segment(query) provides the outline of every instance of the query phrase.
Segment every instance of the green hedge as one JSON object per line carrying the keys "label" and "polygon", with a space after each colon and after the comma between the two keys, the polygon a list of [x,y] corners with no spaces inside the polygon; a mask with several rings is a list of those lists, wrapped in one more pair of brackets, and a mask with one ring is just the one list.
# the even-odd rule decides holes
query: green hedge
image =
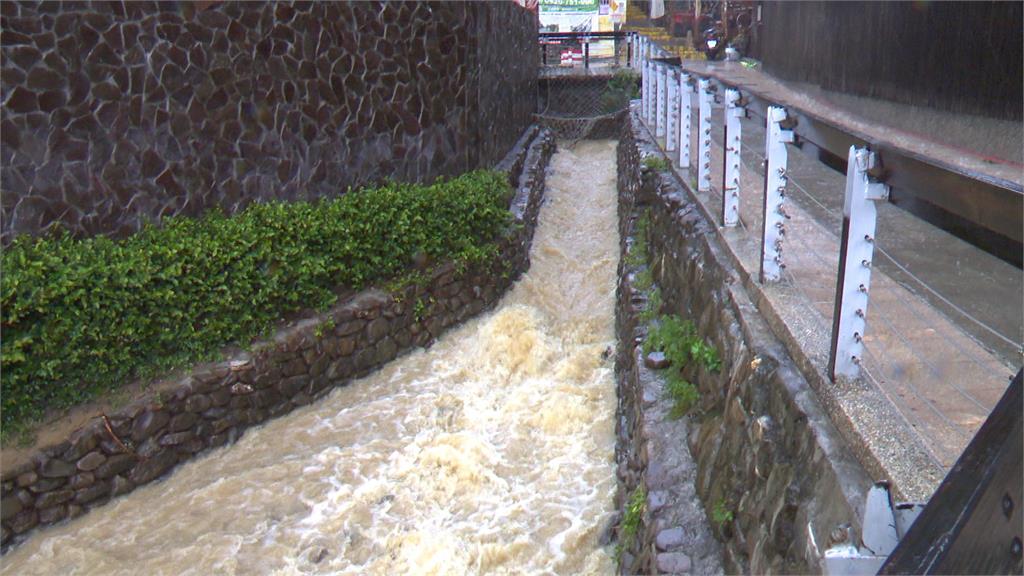
{"label": "green hedge", "polygon": [[504,174],[491,171],[477,171],[427,186],[393,183],[324,201],[255,204],[236,215],[209,214],[201,218],[173,218],[118,242],[105,238],[73,239],[66,235],[43,238],[20,237],[3,253],[0,304],[2,312],[2,425],[19,425],[50,408],[71,406],[138,376],[150,376],[183,363],[216,357],[218,349],[231,342],[247,342],[271,328],[284,314],[307,308],[323,308],[333,303],[337,286],[360,287],[404,272],[418,252],[437,260],[475,261],[493,254],[496,237],[510,221],[508,206],[511,192]]}

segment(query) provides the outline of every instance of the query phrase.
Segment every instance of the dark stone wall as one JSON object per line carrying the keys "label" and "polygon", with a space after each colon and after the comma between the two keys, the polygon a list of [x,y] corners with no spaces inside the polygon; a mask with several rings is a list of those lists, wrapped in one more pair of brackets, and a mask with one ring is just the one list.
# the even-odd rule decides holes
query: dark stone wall
{"label": "dark stone wall", "polygon": [[826,89],[952,111],[1020,121],[1024,112],[1024,50],[1020,34],[1024,24],[1024,4],[1017,2],[816,2],[764,2],[755,56],[763,60],[765,69],[780,78],[817,84]]}
{"label": "dark stone wall", "polygon": [[[636,270],[623,263],[617,293],[616,326],[619,339],[616,367],[619,396],[619,440],[617,456],[621,492],[630,492],[642,484],[647,490],[648,500],[636,544],[628,550],[630,564],[621,566],[623,573],[663,573],[658,537],[672,511],[665,508],[677,486],[665,478],[690,481],[710,520],[716,507],[731,512],[731,518],[711,524],[716,538],[722,541],[722,568],[729,574],[790,574],[822,572],[824,550],[842,541],[834,537],[847,522],[859,536],[866,494],[873,482],[844,442],[809,385],[744,290],[738,274],[716,239],[716,225],[707,218],[689,192],[671,172],[654,172],[641,167],[642,157],[661,153],[639,121],[636,108],[622,131],[618,152],[619,213],[623,260],[638,242],[647,242],[652,275],[664,299],[661,312],[692,320],[703,338],[719,352],[723,368],[713,373],[694,363],[683,368],[683,378],[699,387],[700,400],[687,418],[687,430],[674,443],[686,445],[697,465],[693,471],[666,466],[666,452],[655,449],[657,398],[663,394],[662,376],[646,366],[639,348],[647,330],[640,318],[648,296],[634,282]],[[649,210],[648,238],[635,237],[635,221],[641,210]]]}
{"label": "dark stone wall", "polygon": [[425,279],[391,294],[372,287],[340,302],[330,310],[280,329],[274,336],[220,362],[191,369],[182,378],[153,384],[148,395],[105,417],[99,413],[85,426],[71,433],[66,440],[44,447],[20,462],[5,461],[0,481],[0,542],[5,548],[36,527],[75,517],[157,478],[207,450],[234,442],[250,427],[317,400],[335,388],[367,374],[415,346],[428,346],[448,329],[494,305],[529,265],[529,252],[545,187],[545,170],[555,147],[552,134],[531,128],[499,167],[508,172],[516,192],[510,207],[517,224],[500,241],[500,253],[490,263],[459,272],[450,262],[425,273]]}
{"label": "dark stone wall", "polygon": [[5,244],[20,233],[37,234],[59,224],[82,236],[101,234],[120,236],[138,229],[143,222],[175,215],[198,215],[215,206],[231,214],[253,201],[309,199],[343,193],[348,188],[388,178],[423,181],[497,163],[532,120],[537,78],[535,15],[510,2],[270,2],[26,2],[0,2],[1,101],[0,124],[0,237]]}

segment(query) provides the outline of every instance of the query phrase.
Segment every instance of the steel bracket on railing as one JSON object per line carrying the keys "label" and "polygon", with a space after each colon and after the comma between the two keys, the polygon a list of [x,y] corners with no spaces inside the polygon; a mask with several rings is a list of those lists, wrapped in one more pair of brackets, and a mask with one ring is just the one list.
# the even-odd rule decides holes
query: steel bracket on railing
{"label": "steel bracket on railing", "polygon": [[873,168],[877,157],[867,149],[850,146],[848,158],[839,268],[835,301],[829,369],[829,376],[834,382],[837,376],[852,378],[859,376],[863,353],[863,339],[865,332],[876,224],[876,208],[874,201],[888,200],[889,188],[885,184],[869,181],[868,171]]}
{"label": "steel bracket on railing", "polygon": [[710,90],[710,80],[701,78],[698,83],[698,137],[699,147],[698,168],[698,191],[702,192],[711,191],[711,173],[710,169],[711,163],[711,106],[713,95]]}
{"label": "steel bracket on railing", "polygon": [[662,138],[666,136],[667,103],[666,99],[667,87],[667,66],[663,63],[658,63],[656,68],[657,72],[657,78],[656,82],[657,88],[656,96],[657,100],[657,115],[655,123],[655,134],[656,138]]}
{"label": "steel bracket on railing", "polygon": [[744,110],[740,103],[740,91],[733,89],[726,89],[725,93],[724,152],[723,180],[722,191],[722,225],[728,227],[736,226],[739,220],[740,180],[740,155],[742,142],[740,120],[744,114]]}
{"label": "steel bracket on railing", "polygon": [[667,106],[666,141],[665,152],[672,152],[677,149],[679,136],[679,122],[680,118],[678,101],[680,96],[679,85],[675,68],[668,66],[667,79]]}
{"label": "steel bracket on railing", "polygon": [[788,151],[785,144],[794,142],[794,133],[790,130],[784,129],[783,125],[788,115],[783,107],[769,106],[766,115],[765,163],[763,224],[760,279],[761,283],[778,281],[785,266],[782,256],[783,241],[786,232],[785,221],[789,218],[784,208],[787,178]]}
{"label": "steel bracket on railing", "polygon": [[690,84],[690,75],[681,72],[678,85],[679,103],[678,102],[679,110],[678,134],[679,152],[678,161],[680,169],[689,170],[690,164],[691,129],[691,98],[692,90]]}

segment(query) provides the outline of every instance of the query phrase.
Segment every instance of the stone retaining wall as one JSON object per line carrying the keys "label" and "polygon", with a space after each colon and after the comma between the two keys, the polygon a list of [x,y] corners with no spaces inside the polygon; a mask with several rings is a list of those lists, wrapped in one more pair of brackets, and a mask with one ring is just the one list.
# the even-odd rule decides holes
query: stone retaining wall
{"label": "stone retaining wall", "polygon": [[714,225],[705,219],[688,190],[669,172],[653,173],[641,168],[641,156],[658,153],[634,112],[623,130],[618,152],[620,211],[624,255],[636,239],[631,239],[633,219],[641,210],[649,209],[649,251],[653,275],[664,302],[661,312],[692,320],[705,340],[719,351],[723,366],[717,374],[692,365],[684,369],[685,378],[698,386],[701,398],[674,444],[688,446],[697,466],[691,474],[674,461],[670,450],[658,449],[653,425],[664,417],[654,413],[658,387],[649,384],[654,375],[642,364],[638,345],[647,331],[637,318],[646,298],[635,289],[630,269],[623,267],[618,293],[617,323],[620,345],[616,362],[620,398],[618,458],[621,502],[639,486],[645,486],[648,499],[639,536],[623,572],[653,573],[671,571],[675,564],[659,561],[665,548],[658,540],[672,511],[666,508],[665,496],[679,493],[679,482],[692,481],[715,534],[723,543],[722,564],[726,572],[763,574],[821,572],[821,557],[840,525],[848,522],[859,535],[865,496],[872,482],[846,446],[808,385],[747,296],[732,265],[719,247]]}
{"label": "stone retaining wall", "polygon": [[190,2],[192,1],[0,2],[0,243],[7,244],[18,234],[37,234],[58,225],[79,236],[124,236],[146,223],[175,215],[198,216],[213,206],[232,214],[254,201],[314,199],[388,178],[423,181],[498,163],[532,120],[535,104],[538,52],[536,15],[511,2]]}
{"label": "stone retaining wall", "polygon": [[293,323],[267,341],[254,344],[250,352],[237,354],[225,361],[195,369],[173,384],[158,387],[168,393],[149,395],[114,413],[97,417],[59,444],[41,450],[20,466],[4,466],[2,474],[2,540],[5,547],[34,527],[72,518],[155,479],[206,450],[235,442],[248,428],[321,398],[335,387],[365,375],[412,347],[427,346],[452,326],[494,305],[519,275],[529,267],[529,250],[544,190],[546,166],[554,149],[554,139],[549,133],[532,126],[497,167],[508,172],[516,192],[511,208],[517,224],[500,242],[500,254],[490,264],[461,272],[449,263],[426,273],[426,280],[392,293],[370,288],[344,300],[325,313]]}

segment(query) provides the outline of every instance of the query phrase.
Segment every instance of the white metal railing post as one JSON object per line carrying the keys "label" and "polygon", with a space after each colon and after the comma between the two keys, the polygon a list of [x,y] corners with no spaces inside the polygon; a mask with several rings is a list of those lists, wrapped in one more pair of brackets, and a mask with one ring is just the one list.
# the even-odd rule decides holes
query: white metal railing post
{"label": "white metal railing post", "polygon": [[680,169],[689,170],[690,164],[691,126],[691,95],[692,91],[689,84],[690,80],[690,76],[684,73],[680,73],[678,90],[679,94],[679,132],[678,136],[679,148],[679,155],[678,160]]}
{"label": "white metal railing post", "polygon": [[740,118],[744,114],[744,110],[740,103],[740,91],[733,89],[726,89],[725,95],[724,136],[723,140],[724,148],[723,180],[722,191],[722,226],[731,227],[736,226],[739,220],[740,165],[741,137],[741,129]]}
{"label": "white metal railing post", "polygon": [[705,192],[711,189],[710,167],[711,143],[711,105],[712,95],[710,91],[710,81],[706,79],[700,79],[698,83],[698,140],[699,144],[698,171],[698,191]]}
{"label": "white metal railing post", "polygon": [[641,73],[641,117],[645,122],[647,121],[649,101],[649,84],[648,61],[645,59],[641,59],[640,65]]}
{"label": "white metal railing post", "polygon": [[658,63],[652,59],[649,75],[651,82],[651,99],[649,107],[649,126],[653,132],[655,131],[657,122],[657,104],[658,82]]}
{"label": "white metal railing post", "polygon": [[678,102],[679,94],[679,85],[676,79],[676,70],[672,67],[668,67],[667,78],[667,99],[666,103],[667,111],[666,136],[666,141],[665,152],[671,152],[677,149],[678,138],[679,108]]}
{"label": "white metal railing post", "polygon": [[786,174],[788,159],[788,151],[785,144],[794,141],[793,131],[782,128],[781,123],[788,115],[783,107],[768,106],[766,118],[765,160],[763,229],[761,253],[760,283],[775,282],[781,278],[781,271],[785,266],[782,260],[782,242],[785,235],[785,220],[789,218],[784,209],[785,189],[788,179]]}
{"label": "white metal railing post", "polygon": [[667,80],[667,66],[663,63],[659,63],[657,77],[657,108],[656,131],[656,138],[663,138],[666,134],[666,128],[667,108],[666,104]]}
{"label": "white metal railing post", "polygon": [[656,93],[656,83],[655,62],[652,60],[648,60],[648,74],[649,86],[648,95],[647,116],[646,118],[648,126],[653,132],[656,103],[655,95]]}
{"label": "white metal railing post", "polygon": [[648,64],[647,68],[648,72],[648,96],[647,113],[645,119],[649,127],[653,127],[655,102],[654,96],[656,85],[654,70],[654,62],[651,58],[651,45],[650,40],[645,38],[645,56]]}
{"label": "white metal railing post", "polygon": [[844,209],[844,215],[833,323],[829,368],[829,375],[834,382],[837,376],[856,378],[860,373],[860,366],[863,356],[863,338],[865,331],[876,223],[876,208],[874,201],[887,199],[889,194],[888,185],[869,181],[868,172],[876,162],[876,155],[865,148],[861,149],[851,146],[848,157]]}

